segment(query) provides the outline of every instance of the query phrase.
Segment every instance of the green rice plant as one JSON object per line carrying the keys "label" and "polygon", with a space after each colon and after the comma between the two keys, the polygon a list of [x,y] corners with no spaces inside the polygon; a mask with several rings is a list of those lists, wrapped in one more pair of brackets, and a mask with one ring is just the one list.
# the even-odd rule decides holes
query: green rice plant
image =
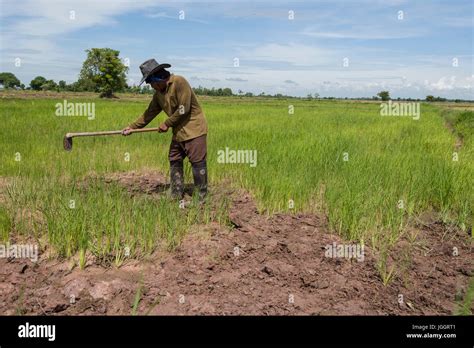
{"label": "green rice plant", "polygon": [[388,266],[388,253],[386,250],[381,253],[377,259],[376,264],[377,269],[381,278],[383,285],[386,286],[393,280],[396,274],[395,273],[395,267],[394,265]]}
{"label": "green rice plant", "polygon": [[[447,126],[441,110],[431,104],[422,104],[420,120],[407,117],[380,117],[379,104],[337,101],[282,99],[277,100],[224,98],[205,98],[202,103],[209,123],[208,146],[208,166],[210,187],[218,189],[222,185],[246,189],[254,195],[260,212],[270,214],[277,212],[313,212],[327,214],[331,229],[349,240],[369,240],[374,248],[381,249],[396,242],[412,218],[431,208],[442,214],[443,219],[467,231],[472,229],[473,203],[474,144],[472,140],[472,113],[454,116],[456,134]],[[47,224],[14,222],[14,233],[46,240],[59,257],[71,257],[81,250],[88,251],[105,261],[120,264],[125,259],[124,248],[130,248],[130,257],[141,258],[152,252],[162,240],[171,249],[175,248],[194,224],[206,223],[212,220],[225,224],[229,222],[225,212],[230,204],[228,196],[211,205],[216,209],[191,207],[186,212],[166,199],[139,195],[131,196],[120,186],[89,179],[85,190],[80,184],[92,173],[98,175],[109,172],[124,172],[146,168],[168,172],[167,152],[171,134],[150,133],[126,137],[99,137],[75,139],[73,152],[62,151],[62,137],[66,132],[121,129],[143,111],[149,100],[121,100],[77,99],[73,101],[96,103],[96,118],[92,121],[79,117],[56,117],[54,105],[61,99],[5,99],[0,106],[0,117],[5,130],[0,137],[1,175],[16,178],[6,208],[10,213],[25,210],[42,213]],[[256,166],[245,163],[219,163],[217,152],[226,148],[257,151]],[[463,135],[462,147],[456,147],[458,133]],[[294,105],[294,114],[288,114],[288,105]],[[186,180],[192,179],[186,163]],[[71,200],[75,201],[75,209],[69,207]]]}
{"label": "green rice plant", "polygon": [[141,300],[143,285],[143,276],[142,276],[139,282],[139,284],[135,295],[133,304],[132,309],[131,315],[136,316],[138,311],[138,307]]}
{"label": "green rice plant", "polygon": [[457,306],[453,314],[456,315],[472,315],[472,309],[474,301],[474,277],[471,277],[468,286],[464,295],[455,296],[457,297]]}
{"label": "green rice plant", "polygon": [[12,226],[12,223],[11,218],[8,211],[5,207],[1,206],[0,207],[0,240],[2,243],[6,243],[9,239],[10,234]]}

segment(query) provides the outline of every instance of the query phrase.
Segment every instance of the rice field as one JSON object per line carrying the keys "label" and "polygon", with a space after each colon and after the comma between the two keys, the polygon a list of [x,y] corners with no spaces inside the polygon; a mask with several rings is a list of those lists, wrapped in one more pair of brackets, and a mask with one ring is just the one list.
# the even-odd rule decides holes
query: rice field
{"label": "rice field", "polygon": [[[434,105],[422,104],[420,118],[416,120],[410,117],[384,117],[380,115],[380,104],[367,102],[250,98],[202,98],[202,105],[209,123],[208,146],[208,162],[211,190],[217,190],[223,185],[245,188],[254,195],[260,211],[265,214],[307,212],[327,215],[331,230],[349,240],[363,241],[375,248],[382,249],[398,240],[417,216],[427,211],[439,212],[444,222],[466,231],[472,229],[474,193],[474,145],[472,139],[473,112],[466,111],[452,130],[446,126],[446,118],[458,120],[460,112],[447,112]],[[225,201],[213,202],[223,208],[217,211],[193,205],[185,212],[167,198],[153,199],[146,196],[129,196],[120,186],[92,178],[107,173],[156,169],[168,174],[167,155],[171,134],[146,133],[127,137],[117,136],[74,139],[74,147],[71,153],[63,151],[62,138],[67,132],[121,129],[141,114],[148,104],[148,98],[105,100],[82,97],[75,99],[69,101],[95,103],[95,119],[82,116],[56,116],[56,103],[63,103],[63,98],[5,98],[0,105],[0,116],[3,127],[0,138],[0,176],[11,181],[7,194],[0,202],[0,237],[5,241],[22,238],[34,238],[54,255],[68,258],[77,255],[83,263],[87,252],[120,263],[123,259],[124,245],[128,245],[133,257],[148,255],[164,240],[170,248],[175,247],[192,226],[216,221],[226,224]],[[227,149],[256,151],[256,166],[247,163],[219,163],[218,152]],[[40,218],[18,219],[18,214],[29,216],[39,214]],[[155,126],[166,116],[160,115],[149,126]],[[192,181],[189,165],[185,172],[188,183]]]}

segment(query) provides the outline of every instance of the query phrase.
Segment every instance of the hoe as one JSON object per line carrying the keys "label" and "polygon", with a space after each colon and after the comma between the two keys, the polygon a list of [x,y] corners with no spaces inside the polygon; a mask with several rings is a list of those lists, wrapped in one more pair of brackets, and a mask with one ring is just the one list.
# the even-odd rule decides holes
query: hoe
{"label": "hoe", "polygon": [[[99,136],[110,135],[115,135],[122,134],[122,130],[117,130],[115,131],[107,131],[91,132],[71,133],[67,133],[64,137],[63,142],[64,148],[67,152],[72,150],[73,140],[74,137]],[[141,129],[131,129],[130,132],[131,133],[152,132],[153,131],[157,132],[160,128],[145,128]]]}

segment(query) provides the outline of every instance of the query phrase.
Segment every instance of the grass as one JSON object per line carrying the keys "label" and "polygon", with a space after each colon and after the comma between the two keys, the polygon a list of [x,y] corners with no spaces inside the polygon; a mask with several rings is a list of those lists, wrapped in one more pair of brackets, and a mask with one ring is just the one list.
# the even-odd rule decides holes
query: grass
{"label": "grass", "polygon": [[[430,209],[441,212],[445,220],[465,230],[472,228],[473,202],[474,145],[472,141],[472,111],[459,116],[455,113],[454,133],[445,126],[445,120],[439,108],[422,103],[420,120],[404,117],[380,117],[379,104],[336,101],[275,100],[226,98],[204,98],[203,106],[209,122],[208,155],[210,181],[213,185],[225,181],[252,191],[262,212],[322,212],[328,215],[331,228],[349,240],[362,240],[381,250],[398,240],[412,217]],[[185,213],[167,200],[136,196],[130,197],[121,187],[89,179],[87,190],[80,189],[79,184],[88,174],[136,170],[146,167],[168,171],[167,154],[171,134],[148,133],[124,138],[119,136],[75,139],[73,151],[69,154],[62,149],[62,137],[66,132],[121,129],[137,117],[147,105],[148,100],[115,100],[77,99],[76,102],[95,102],[96,118],[55,116],[55,105],[63,99],[4,99],[0,107],[0,116],[4,128],[0,140],[1,176],[14,178],[8,201],[0,212],[0,226],[7,226],[18,208],[40,211],[47,223],[33,226],[14,224],[13,233],[35,237],[45,245],[53,246],[57,255],[69,257],[81,251],[84,257],[86,251],[103,258],[111,258],[121,263],[124,245],[129,246],[133,257],[140,257],[153,251],[159,241],[165,240],[170,248],[175,247],[192,224],[225,219],[225,210],[213,217],[210,211]],[[258,154],[257,166],[217,163],[217,151],[227,148],[238,150],[256,150]],[[463,146],[455,149],[457,133],[463,133]],[[294,114],[288,115],[288,104],[294,105]],[[187,182],[191,181],[190,170],[186,169]],[[452,161],[455,150],[459,155],[458,161]],[[68,207],[71,200],[75,201],[75,209]],[[289,207],[289,199],[294,200],[294,208]],[[150,126],[159,124],[156,119]]]}
{"label": "grass", "polygon": [[474,277],[471,276],[466,292],[463,297],[461,294],[457,302],[457,307],[455,311],[454,310],[454,315],[473,315],[472,309],[474,301]]}
{"label": "grass", "polygon": [[[176,247],[186,232],[192,225],[200,223],[205,224],[214,219],[219,220],[222,212],[212,213],[209,206],[200,207],[196,203],[185,211],[165,197],[155,198],[144,195],[132,196],[117,184],[107,184],[99,179],[88,179],[86,188],[75,181],[64,183],[56,177],[31,180],[16,177],[9,189],[10,204],[6,206],[11,215],[27,207],[41,223],[34,218],[21,220],[15,227],[18,233],[33,237],[45,246],[54,246],[53,254],[58,257],[69,258],[79,252],[79,266],[83,269],[86,259],[86,253],[90,252],[104,262],[120,265],[126,257],[139,258],[150,254],[161,241],[165,241],[169,249]],[[125,255],[127,249],[130,255]]]}
{"label": "grass", "polygon": [[12,224],[10,216],[6,208],[2,206],[0,206],[0,241],[5,242],[9,240],[10,231],[11,233]]}
{"label": "grass", "polygon": [[131,315],[136,316],[138,312],[138,307],[141,300],[143,288],[143,274],[142,277],[140,279],[139,284],[137,290],[135,294],[134,300],[133,302]]}
{"label": "grass", "polygon": [[24,286],[21,286],[20,289],[17,301],[16,309],[15,310],[15,314],[18,316],[23,316],[26,314],[26,310],[24,302],[24,294],[25,290]]}

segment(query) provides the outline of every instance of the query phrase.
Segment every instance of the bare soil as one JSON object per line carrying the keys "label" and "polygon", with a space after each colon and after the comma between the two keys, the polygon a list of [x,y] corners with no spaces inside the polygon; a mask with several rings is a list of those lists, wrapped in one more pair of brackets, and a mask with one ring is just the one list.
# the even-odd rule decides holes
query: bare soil
{"label": "bare soil", "polygon": [[[23,259],[0,259],[0,314],[53,315],[127,315],[133,313],[159,315],[386,315],[450,315],[455,310],[457,301],[463,296],[473,273],[473,251],[468,234],[439,223],[431,214],[412,227],[411,240],[405,238],[400,240],[390,252],[386,268],[394,270],[393,278],[387,285],[383,285],[378,266],[378,256],[366,245],[363,260],[325,257],[325,245],[350,243],[329,232],[326,218],[312,214],[275,214],[271,216],[259,214],[251,194],[241,191],[225,192],[233,198],[229,214],[233,228],[214,223],[204,226],[198,226],[188,233],[181,245],[172,252],[158,250],[146,260],[129,260],[120,267],[105,267],[90,261],[84,270],[71,266],[71,261],[49,260],[44,256],[36,263]],[[137,194],[162,194],[167,182],[159,172],[107,174],[106,182],[116,181]]]}

